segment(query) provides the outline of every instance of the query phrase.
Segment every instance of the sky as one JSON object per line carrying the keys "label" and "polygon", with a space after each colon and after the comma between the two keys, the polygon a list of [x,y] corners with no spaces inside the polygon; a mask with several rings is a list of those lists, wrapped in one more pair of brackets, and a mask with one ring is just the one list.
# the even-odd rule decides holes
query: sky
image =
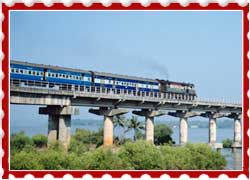
{"label": "sky", "polygon": [[[175,81],[194,83],[197,91],[198,97],[202,99],[206,98],[211,99],[223,99],[227,101],[241,101],[242,93],[242,14],[238,11],[136,11],[49,11],[32,11],[28,12],[20,11],[13,11],[10,15],[10,59],[16,60],[90,70],[153,78],[168,79]],[[38,107],[11,105],[11,119],[28,119],[41,117],[41,115],[37,115]],[[82,108],[81,111],[82,116],[88,118],[96,118],[96,116],[87,113],[87,108]]]}

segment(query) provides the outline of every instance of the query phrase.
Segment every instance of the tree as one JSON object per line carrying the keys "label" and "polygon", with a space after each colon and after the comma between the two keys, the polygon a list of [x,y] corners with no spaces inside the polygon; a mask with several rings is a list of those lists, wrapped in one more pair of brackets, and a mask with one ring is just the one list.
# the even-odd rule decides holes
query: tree
{"label": "tree", "polygon": [[132,116],[132,118],[130,119],[128,119],[128,127],[127,131],[132,130],[134,131],[133,140],[136,141],[136,132],[141,131],[139,130],[144,130],[144,125],[140,122],[138,120],[136,116]]}
{"label": "tree", "polygon": [[164,166],[163,157],[159,149],[151,143],[144,140],[139,140],[135,142],[128,142],[124,144],[121,148],[118,153],[120,158],[122,159],[123,163],[126,163],[126,169],[145,170],[143,169],[147,170],[152,169],[150,170],[157,169],[164,169],[163,164]]}
{"label": "tree", "polygon": [[13,153],[17,152],[22,151],[25,146],[28,145],[32,145],[33,143],[31,139],[22,131],[23,132],[15,133],[17,134],[12,134],[10,140],[10,145],[11,153]]}
{"label": "tree", "polygon": [[223,147],[224,148],[231,148],[233,143],[233,140],[229,139],[226,139],[222,141]]}
{"label": "tree", "polygon": [[173,132],[172,129],[165,124],[159,124],[155,126],[154,131],[154,143],[157,145],[161,145],[165,143],[169,144],[173,144],[174,143],[171,136]]}
{"label": "tree", "polygon": [[113,120],[114,126],[115,128],[120,127],[122,130],[120,134],[119,132],[118,140],[118,144],[120,144],[124,143],[124,138],[126,133],[126,129],[127,125],[125,116],[121,115],[117,115],[115,116],[114,116]]}
{"label": "tree", "polygon": [[47,145],[47,140],[48,142],[47,137],[47,136],[40,134],[38,134],[34,136],[33,135],[32,140],[35,146],[39,148],[46,147]]}

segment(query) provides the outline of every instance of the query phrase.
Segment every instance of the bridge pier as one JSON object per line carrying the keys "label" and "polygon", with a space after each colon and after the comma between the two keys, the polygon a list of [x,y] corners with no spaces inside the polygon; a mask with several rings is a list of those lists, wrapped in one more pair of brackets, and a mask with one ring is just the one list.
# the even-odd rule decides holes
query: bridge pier
{"label": "bridge pier", "polygon": [[184,111],[178,111],[174,112],[169,112],[168,115],[176,117],[179,117],[180,118],[179,131],[179,144],[182,145],[186,144],[188,140],[188,118],[195,117],[195,116],[199,116],[200,114],[200,113]]}
{"label": "bridge pier", "polygon": [[62,106],[48,106],[46,107],[40,107],[39,110],[39,114],[45,114],[49,116],[48,121],[48,146],[53,142],[54,142],[58,140],[63,146],[65,150],[67,150],[70,143],[70,137],[71,119],[71,115],[77,115],[79,114],[79,110],[80,109],[69,106],[60,107]]}
{"label": "bridge pier", "polygon": [[161,116],[161,115],[165,115],[166,113],[161,111],[155,110],[142,109],[141,111],[133,111],[132,113],[140,116],[144,116],[145,118],[145,137],[146,141],[148,141],[154,143],[154,117]]}
{"label": "bridge pier", "polygon": [[240,114],[233,113],[231,114],[227,117],[234,119],[234,138],[232,146],[232,151],[236,151],[237,149],[242,147],[241,138],[241,124],[240,119],[241,121],[242,115]]}
{"label": "bridge pier", "polygon": [[207,112],[200,115],[203,117],[209,118],[209,145],[214,148],[217,149],[221,149],[223,147],[222,144],[223,143],[216,143],[216,137],[217,139],[216,134],[217,126],[216,122],[217,118],[225,117],[225,114],[223,114],[215,112]]}
{"label": "bridge pier", "polygon": [[103,144],[104,146],[108,146],[113,144],[113,116],[118,115],[120,115],[128,113],[128,110],[124,109],[114,109],[110,108],[110,109],[102,107],[103,108],[95,109],[89,109],[89,112],[97,115],[101,115],[104,116],[104,120],[103,137]]}

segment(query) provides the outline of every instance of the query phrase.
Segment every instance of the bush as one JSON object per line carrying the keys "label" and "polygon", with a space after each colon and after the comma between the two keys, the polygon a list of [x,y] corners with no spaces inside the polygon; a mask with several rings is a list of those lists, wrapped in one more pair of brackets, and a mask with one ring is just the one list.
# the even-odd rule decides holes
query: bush
{"label": "bush", "polygon": [[71,153],[76,153],[77,155],[81,155],[86,152],[90,150],[90,146],[88,144],[84,144],[78,141],[73,137],[72,136],[70,143],[70,145],[68,151]]}
{"label": "bush", "polygon": [[60,170],[64,169],[64,166],[66,154],[62,152],[53,150],[49,150],[41,153],[39,153],[39,163],[43,166],[45,170]]}
{"label": "bush", "polygon": [[226,165],[226,161],[224,157],[222,156],[220,152],[214,150],[206,144],[187,144],[185,148],[187,148],[190,150],[192,159],[195,164],[195,168],[193,169],[204,169],[208,170],[223,169]]}
{"label": "bush", "polygon": [[165,124],[159,124],[155,126],[154,131],[154,143],[157,145],[161,145],[166,143],[169,144],[174,144],[174,143],[171,136],[173,132],[172,129]]}
{"label": "bush", "polygon": [[81,169],[100,170],[108,170],[127,169],[127,167],[121,159],[115,152],[114,154],[110,148],[99,148],[94,151],[89,152],[85,153],[81,160]]}
{"label": "bush", "polygon": [[90,135],[92,136],[91,141],[94,145],[95,143],[98,148],[100,146],[103,145],[103,128],[101,128],[96,132],[94,132]]}
{"label": "bush", "polygon": [[63,145],[58,141],[53,141],[55,142],[50,142],[48,145],[48,150],[57,151],[57,152],[61,152],[65,151]]}
{"label": "bush", "polygon": [[220,153],[213,150],[207,145],[205,144],[187,144],[186,146],[182,147],[177,147],[161,146],[160,149],[164,158],[164,161],[166,169],[181,170],[196,170],[194,169],[212,170],[216,169],[218,170],[223,169],[226,165],[226,161],[225,159]]}
{"label": "bush", "polygon": [[134,143],[132,142],[128,142],[124,144],[121,148],[119,152],[119,157],[125,162],[129,165],[128,168],[132,168],[136,170],[151,169],[162,169],[163,167],[163,159],[161,154],[159,150],[154,145],[149,142],[148,142],[140,140]]}
{"label": "bush", "polygon": [[28,145],[32,145],[32,140],[27,136],[26,136],[24,132],[21,132],[11,135],[10,142],[10,149],[12,153],[18,152],[22,151],[25,146]]}
{"label": "bush", "polygon": [[179,147],[173,147],[165,145],[164,146],[160,146],[160,150],[163,157],[164,166],[163,164],[164,169],[170,170],[181,170],[194,169],[194,165],[192,164],[196,162],[192,162],[191,152],[187,148]]}
{"label": "bush", "polygon": [[12,156],[11,155],[10,167],[11,169],[20,170],[39,170],[44,169],[42,165],[39,162],[37,154],[29,152],[25,152],[24,151],[17,153]]}
{"label": "bush", "polygon": [[102,128],[97,131],[98,132],[93,132],[88,130],[82,129],[76,129],[76,131],[75,135],[72,136],[72,140],[73,139],[79,144],[97,144],[95,145],[99,146],[103,144],[103,130]]}
{"label": "bush", "polygon": [[[11,141],[11,146],[16,150],[11,155],[10,163],[11,169],[22,170],[37,170],[41,169],[50,170],[67,170],[71,169],[100,170],[117,170],[121,169],[136,170],[151,170],[158,169],[165,170],[163,169],[172,170],[193,170],[197,169],[208,170],[222,170],[226,165],[226,161],[220,152],[216,152],[206,144],[188,144],[184,146],[174,147],[167,145],[163,145],[156,147],[152,143],[141,140],[134,142],[127,142],[123,145],[114,148],[100,147],[90,152],[89,144],[84,144],[82,138],[86,136],[81,133],[72,139],[69,152],[65,152],[62,146],[58,141],[50,144],[48,150],[39,151],[32,145],[32,141],[22,133],[13,135]],[[36,138],[40,141],[40,138]]]}
{"label": "bush", "polygon": [[230,139],[226,139],[222,141],[223,145],[223,148],[231,148],[233,143],[233,140]]}
{"label": "bush", "polygon": [[41,134],[39,134],[34,136],[33,135],[32,140],[34,145],[39,148],[46,147],[47,145],[47,140],[48,142],[47,138],[48,137]]}

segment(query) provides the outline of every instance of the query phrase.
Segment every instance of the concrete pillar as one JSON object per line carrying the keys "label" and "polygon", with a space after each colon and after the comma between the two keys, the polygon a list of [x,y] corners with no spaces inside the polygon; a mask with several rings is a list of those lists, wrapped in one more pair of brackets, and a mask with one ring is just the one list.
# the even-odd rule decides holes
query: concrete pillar
{"label": "concrete pillar", "polygon": [[113,143],[113,121],[112,117],[108,116],[104,116],[104,127],[103,131],[104,129],[103,134],[104,132],[103,137],[103,145],[112,145]]}
{"label": "concrete pillar", "polygon": [[154,143],[154,117],[165,115],[166,113],[162,111],[154,110],[143,109],[140,111],[133,111],[132,113],[140,116],[144,116],[145,118],[145,137],[146,141],[148,141]]}
{"label": "concrete pillar", "polygon": [[237,149],[242,147],[241,138],[241,123],[240,121],[242,117],[242,114],[238,113],[239,114],[235,113],[230,114],[228,117],[234,119],[234,141],[232,145],[232,151],[235,152],[237,151]]}
{"label": "concrete pillar", "polygon": [[48,124],[48,142],[52,142],[57,140],[58,134],[58,115],[49,115]]}
{"label": "concrete pillar", "polygon": [[129,111],[125,109],[117,109],[102,107],[98,109],[89,109],[89,112],[94,114],[96,115],[100,115],[104,116],[104,120],[103,135],[103,145],[105,146],[109,146],[113,144],[113,116],[125,114]]}
{"label": "concrete pillar", "polygon": [[179,110],[175,112],[169,112],[168,115],[180,118],[179,131],[179,144],[182,145],[186,144],[188,141],[188,118],[189,118],[193,117],[198,116],[202,113],[195,112],[183,111],[179,111]]}
{"label": "concrete pillar", "polygon": [[240,119],[235,119],[234,122],[234,141],[235,143],[239,143],[240,145],[241,141],[241,124]]}
{"label": "concrete pillar", "polygon": [[154,143],[154,118],[152,117],[145,117],[146,122],[145,123],[146,125],[145,130],[146,128],[145,132],[145,136],[147,142],[148,141]]}
{"label": "concrete pillar", "polygon": [[39,114],[46,114],[49,116],[48,123],[48,145],[58,140],[61,143],[65,150],[67,150],[70,143],[70,137],[71,119],[71,115],[78,115],[79,113],[79,109],[74,107],[68,106],[63,107],[59,106],[48,106],[46,107],[40,107],[39,110]]}
{"label": "concrete pillar", "polygon": [[216,119],[212,118],[210,118],[209,121],[209,144],[215,144],[216,142]]}
{"label": "concrete pillar", "polygon": [[180,138],[179,139],[179,143],[182,145],[187,143],[188,139],[188,125],[187,118],[180,118],[179,131],[180,129],[179,134]]}
{"label": "concrete pillar", "polygon": [[217,131],[216,123],[217,119],[222,117],[226,117],[227,115],[228,114],[224,114],[217,112],[208,112],[201,114],[202,117],[209,118],[209,137],[208,142],[209,140],[209,145],[213,148],[217,149],[221,149],[222,147],[222,143],[216,143],[216,129]]}
{"label": "concrete pillar", "polygon": [[69,143],[70,145],[70,140],[71,134],[70,136],[71,120],[71,115],[59,115],[59,120],[58,133],[59,131],[58,135],[58,139],[64,147],[64,149],[68,149]]}

